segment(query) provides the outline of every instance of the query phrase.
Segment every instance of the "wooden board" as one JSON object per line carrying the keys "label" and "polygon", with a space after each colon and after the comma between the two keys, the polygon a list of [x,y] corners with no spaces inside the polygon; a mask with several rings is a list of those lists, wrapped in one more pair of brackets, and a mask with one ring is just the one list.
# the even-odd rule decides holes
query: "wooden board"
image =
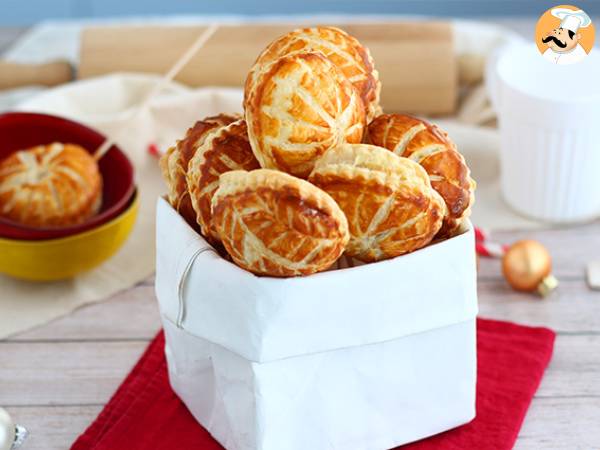
{"label": "wooden board", "polygon": [[[379,24],[345,24],[341,26],[370,48],[382,81],[382,105],[386,111],[441,114],[454,111],[458,93],[457,62],[454,54],[452,26],[444,22],[413,23],[395,22]],[[85,78],[119,71],[164,74],[192,43],[202,31],[204,27],[142,26],[106,27],[87,28],[82,32],[80,63],[78,77]],[[178,76],[176,80],[191,86],[243,86],[246,74],[258,55],[267,44],[277,37],[295,28],[298,25],[264,25],[222,26]]]}

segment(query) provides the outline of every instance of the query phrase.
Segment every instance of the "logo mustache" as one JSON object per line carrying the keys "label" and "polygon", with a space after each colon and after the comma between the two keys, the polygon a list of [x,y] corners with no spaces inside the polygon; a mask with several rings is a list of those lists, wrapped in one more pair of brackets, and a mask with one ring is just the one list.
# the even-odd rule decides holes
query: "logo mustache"
{"label": "logo mustache", "polygon": [[553,41],[557,46],[561,48],[565,48],[567,45],[566,43],[562,42],[557,38],[554,36],[548,36],[542,39],[542,41],[543,43],[547,43],[551,41]]}

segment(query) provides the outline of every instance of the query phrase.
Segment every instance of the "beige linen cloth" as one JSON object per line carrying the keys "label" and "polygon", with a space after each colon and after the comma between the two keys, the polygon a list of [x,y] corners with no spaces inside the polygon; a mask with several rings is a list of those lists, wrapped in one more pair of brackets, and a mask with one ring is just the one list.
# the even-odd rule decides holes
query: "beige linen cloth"
{"label": "beige linen cloth", "polygon": [[66,314],[84,304],[107,298],[148,278],[153,274],[155,262],[154,241],[154,217],[156,198],[165,192],[156,157],[149,154],[148,145],[153,143],[163,150],[184,134],[187,127],[200,118],[220,112],[241,111],[241,90],[223,88],[191,90],[175,83],[171,84],[152,102],[147,110],[135,114],[134,107],[158,81],[158,77],[135,75],[112,75],[105,77],[75,83],[45,92],[19,105],[17,109],[55,114],[77,120],[114,137],[133,163],[140,196],[139,214],[132,233],[122,249],[112,258],[96,269],[70,280],[47,283],[36,283],[21,281],[0,275],[0,338],[28,329]]}
{"label": "beige linen cloth", "polygon": [[[156,198],[165,192],[156,158],[148,154],[148,145],[154,142],[163,152],[199,118],[218,113],[241,111],[242,92],[238,89],[216,88],[190,89],[172,82],[151,103],[147,110],[134,115],[135,108],[160,79],[153,76],[117,74],[100,78],[76,82],[43,92],[18,105],[17,109],[50,113],[75,119],[115,138],[134,164],[141,201],[138,219],[131,236],[119,253],[98,268],[72,280],[50,283],[32,283],[19,281],[0,275],[0,338],[28,329],[69,313],[81,305],[105,299],[150,277],[154,271],[154,215]],[[494,118],[481,86],[471,90],[456,118],[436,121],[448,131],[468,160],[478,184],[477,199],[473,212],[473,223],[489,229],[530,228],[541,225],[517,216],[508,209],[500,197],[498,185],[498,138],[496,130],[477,126]],[[479,83],[484,56],[498,46],[517,37],[501,27],[467,21],[455,21],[456,46],[462,81]],[[35,52],[34,35],[8,53],[10,57],[46,58],[47,50]],[[64,36],[64,23],[58,27],[50,25],[44,38]],[[69,43],[77,42],[78,27],[74,27]]]}

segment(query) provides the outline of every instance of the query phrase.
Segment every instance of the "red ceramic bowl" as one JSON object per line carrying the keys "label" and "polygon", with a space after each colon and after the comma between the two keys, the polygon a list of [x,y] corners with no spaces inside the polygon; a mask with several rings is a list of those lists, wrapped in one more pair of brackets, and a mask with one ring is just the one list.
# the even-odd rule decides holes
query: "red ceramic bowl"
{"label": "red ceramic bowl", "polygon": [[[103,178],[103,192],[102,203],[99,213],[82,224],[58,228],[31,228],[0,217],[0,237],[24,240],[44,240],[68,236],[92,229],[114,218],[126,209],[135,190],[133,166],[125,155],[117,146],[113,146],[99,162],[99,169]],[[57,142],[72,143],[80,145],[92,154],[106,138],[97,132],[79,123],[66,119],[44,114],[19,112],[0,114],[0,161],[13,152],[35,146]]]}

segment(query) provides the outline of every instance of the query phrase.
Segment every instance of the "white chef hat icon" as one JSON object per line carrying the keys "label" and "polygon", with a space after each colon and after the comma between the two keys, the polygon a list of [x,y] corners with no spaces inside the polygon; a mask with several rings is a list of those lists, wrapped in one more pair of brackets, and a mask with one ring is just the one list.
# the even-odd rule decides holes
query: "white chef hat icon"
{"label": "white chef hat icon", "polygon": [[591,20],[589,16],[582,10],[573,10],[565,8],[555,8],[551,10],[551,14],[557,18],[561,19],[560,27],[564,29],[570,30],[576,33],[579,28],[586,28],[591,24]]}

